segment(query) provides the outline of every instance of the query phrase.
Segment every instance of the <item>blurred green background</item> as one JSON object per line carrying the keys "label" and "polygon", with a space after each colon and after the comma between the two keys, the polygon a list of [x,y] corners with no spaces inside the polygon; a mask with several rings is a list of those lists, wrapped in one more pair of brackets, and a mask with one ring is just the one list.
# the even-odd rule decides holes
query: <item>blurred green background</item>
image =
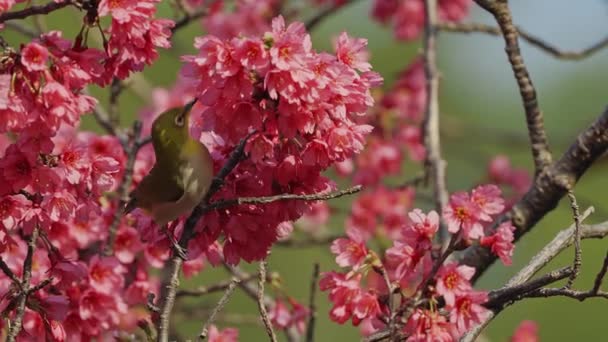
{"label": "blurred green background", "polygon": [[[517,167],[532,168],[523,112],[517,88],[503,50],[502,39],[477,34],[467,35],[442,33],[439,42],[439,63],[441,71],[441,113],[443,153],[448,163],[448,185],[450,191],[468,189],[485,174],[487,162],[497,153],[508,155]],[[551,147],[558,158],[579,132],[600,114],[608,103],[608,52],[601,51],[590,58],[577,62],[559,61],[523,42],[523,54],[539,94]],[[608,329],[605,324],[608,305],[602,299],[594,299],[581,303],[565,298],[530,299],[507,308],[486,330],[483,336],[492,341],[506,341],[520,321],[531,318],[539,323],[541,339],[545,341],[604,340]],[[569,0],[510,1],[516,24],[564,49],[579,50],[603,38],[608,31],[608,3],[600,0],[581,0],[575,5]],[[350,35],[368,38],[374,68],[384,76],[387,87],[420,50],[419,42],[400,43],[394,40],[391,31],[372,22],[368,16],[371,1],[357,1],[328,18],[311,33],[316,50],[331,49],[331,39],[345,29]],[[194,52],[192,38],[203,33],[198,23],[192,23],[173,38],[174,49],[162,51],[159,61],[144,71],[144,81],[136,79],[120,99],[120,111],[125,125],[134,119],[134,115],[148,100],[152,87],[172,85],[180,66],[179,55]],[[313,262],[320,262],[322,272],[337,268],[327,247],[309,248],[294,248],[275,246],[268,262],[271,272],[278,272],[288,293],[303,303],[307,302]],[[560,230],[570,225],[571,216],[567,202],[563,200],[558,209],[550,214],[517,245],[512,267],[496,265],[482,277],[477,286],[486,289],[499,287]],[[596,210],[587,222],[598,222],[608,219],[608,185],[606,160],[600,160],[583,178],[575,189],[582,210],[593,204]],[[218,326],[238,326],[241,341],[265,341],[264,329],[256,321],[257,308],[254,302],[237,291],[218,321]],[[215,305],[220,295],[210,295],[203,298],[180,300],[175,309],[174,323],[180,336],[185,339],[196,335],[207,317],[207,311]],[[348,324],[341,326],[329,321],[326,293],[318,293],[317,341],[359,340],[358,330]],[[576,283],[576,288],[589,289],[608,247],[607,241],[583,241],[583,271]],[[74,38],[80,26],[81,15],[73,11],[61,11],[48,17],[42,25],[62,29],[66,38]],[[214,269],[208,268],[195,278],[184,281],[181,288],[191,288],[229,278],[222,268]],[[547,271],[571,262],[573,250],[567,250],[546,269]],[[491,17],[474,6],[469,21],[492,23]],[[9,29],[2,33],[11,45],[16,46],[25,39]],[[332,218],[331,230],[336,233],[343,232],[343,216],[336,215]],[[160,6],[160,16],[173,17],[175,12],[165,0]],[[107,105],[108,90],[93,89],[102,105]],[[83,121],[83,129],[98,130],[92,118],[87,116]],[[348,208],[348,200],[331,204]],[[252,265],[241,265],[246,269],[253,269]]]}

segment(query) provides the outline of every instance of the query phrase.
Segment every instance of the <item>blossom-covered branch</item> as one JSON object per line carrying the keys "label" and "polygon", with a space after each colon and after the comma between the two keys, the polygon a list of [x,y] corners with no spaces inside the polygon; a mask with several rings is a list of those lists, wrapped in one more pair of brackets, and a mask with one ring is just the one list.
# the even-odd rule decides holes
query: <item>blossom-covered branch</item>
{"label": "blossom-covered branch", "polygon": [[[603,114],[585,130],[579,134],[576,140],[562,156],[559,160],[550,165],[547,171],[539,175],[523,198],[517,202],[507,214],[498,221],[511,220],[518,229],[515,232],[515,242],[535,226],[538,221],[556,207],[558,203],[576,183],[587,170],[608,148],[608,107]],[[483,274],[497,258],[488,250],[479,245],[468,249],[461,259],[463,263],[477,268],[476,278]]]}

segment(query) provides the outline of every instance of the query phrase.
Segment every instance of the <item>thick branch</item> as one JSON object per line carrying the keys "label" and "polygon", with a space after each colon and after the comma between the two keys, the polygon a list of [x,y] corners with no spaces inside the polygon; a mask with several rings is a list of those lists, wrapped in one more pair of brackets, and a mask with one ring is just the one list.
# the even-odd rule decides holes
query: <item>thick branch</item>
{"label": "thick branch", "polygon": [[[608,37],[606,37],[594,44],[586,48],[579,51],[565,51],[531,34],[519,27],[516,28],[521,38],[525,40],[533,46],[551,55],[556,58],[564,60],[576,61],[584,59],[591,56],[604,48],[608,47]],[[442,31],[460,33],[483,33],[496,36],[502,35],[500,28],[488,25],[477,23],[453,23],[445,22],[439,24],[438,28]]]}
{"label": "thick branch", "polygon": [[73,2],[70,0],[66,0],[66,1],[59,3],[52,1],[44,5],[34,5],[19,11],[7,12],[0,15],[0,23],[2,23],[9,20],[22,19],[35,15],[46,14],[70,5]]}
{"label": "thick branch", "polygon": [[[564,250],[570,246],[574,241],[576,230],[575,223],[568,228],[558,233],[552,241],[545,245],[545,247],[531,259],[529,263],[507,282],[503,288],[494,291],[496,297],[501,293],[506,293],[509,291],[513,291],[527,282],[531,279],[533,275],[546,265]],[[503,309],[506,302],[506,297],[510,300],[516,300],[515,295],[508,297],[502,296],[503,300],[499,302],[496,298],[490,300],[495,312],[492,313],[462,339],[462,342],[468,341],[470,342],[474,341],[484,328],[495,316],[499,311]],[[582,225],[580,232],[581,239],[596,238],[602,238],[608,235],[608,221],[594,225]],[[592,211],[591,207],[581,215],[581,220],[587,217]],[[515,294],[522,294],[520,292]]]}
{"label": "thick branch", "polygon": [[39,228],[35,227],[28,240],[27,247],[27,253],[24,261],[23,270],[23,274],[21,282],[22,288],[23,289],[19,294],[15,315],[15,317],[10,326],[6,339],[7,342],[14,342],[22,327],[28,295],[30,294],[30,284],[32,273],[33,256],[36,244],[39,234]]}
{"label": "thick branch", "polygon": [[[425,108],[425,118],[423,123],[424,137],[424,142],[427,153],[425,163],[427,170],[427,174],[432,181],[434,193],[435,207],[441,218],[442,209],[447,205],[448,198],[445,176],[445,162],[441,156],[441,149],[439,131],[439,99],[438,95],[439,87],[439,78],[436,59],[436,51],[437,37],[436,25],[438,21],[437,16],[437,0],[425,0],[425,26],[423,42],[424,42],[424,62],[426,81],[426,89],[427,95]],[[445,234],[445,229],[440,229],[440,234]],[[444,241],[443,235],[440,235]]]}
{"label": "thick branch", "polygon": [[481,0],[474,0],[478,4],[492,14],[496,20],[502,32],[505,43],[505,50],[510,63],[519,88],[524,107],[528,130],[535,167],[537,175],[552,163],[552,158],[544,126],[544,118],[539,106],[536,91],[520,51],[518,39],[518,32],[513,23],[510,10],[506,1]]}
{"label": "thick branch", "polygon": [[[514,239],[518,240],[524,235],[542,218],[556,207],[560,200],[575,184],[584,173],[608,148],[608,107],[603,114],[589,127],[578,136],[576,140],[559,160],[554,163],[534,181],[531,187],[521,200],[505,215],[499,220],[500,222],[510,219],[517,228]],[[496,256],[492,255],[489,250],[480,246],[476,246],[468,249],[460,261],[477,269],[475,277],[477,278],[496,260]]]}

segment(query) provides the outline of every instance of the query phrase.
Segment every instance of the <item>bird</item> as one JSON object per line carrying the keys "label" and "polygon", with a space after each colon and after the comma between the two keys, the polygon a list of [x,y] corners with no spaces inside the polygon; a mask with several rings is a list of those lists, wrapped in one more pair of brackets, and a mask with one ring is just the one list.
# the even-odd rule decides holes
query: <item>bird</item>
{"label": "bird", "polygon": [[213,179],[213,160],[207,147],[189,134],[189,117],[196,100],[193,100],[183,108],[179,107],[167,110],[154,120],[151,132],[152,142],[156,159],[155,163],[149,172],[129,195],[129,199],[125,206],[123,211],[125,215],[138,208],[144,211],[159,226],[163,227],[181,216],[190,212],[201,202],[209,190]]}

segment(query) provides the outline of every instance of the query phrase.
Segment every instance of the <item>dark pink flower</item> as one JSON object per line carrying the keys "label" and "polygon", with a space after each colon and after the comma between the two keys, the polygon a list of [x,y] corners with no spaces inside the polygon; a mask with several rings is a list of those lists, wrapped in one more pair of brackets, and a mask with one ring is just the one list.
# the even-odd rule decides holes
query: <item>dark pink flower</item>
{"label": "dark pink flower", "polygon": [[111,294],[122,289],[124,282],[124,274],[127,270],[120,263],[115,257],[102,257],[94,256],[89,263],[89,282],[92,288],[103,293]]}
{"label": "dark pink flower", "polygon": [[208,335],[207,337],[209,342],[238,342],[238,338],[239,334],[237,329],[233,328],[228,328],[220,330],[214,325],[210,325]]}
{"label": "dark pink flower", "polygon": [[443,296],[447,305],[452,306],[454,305],[456,295],[464,294],[472,289],[470,281],[475,272],[475,268],[464,265],[459,265],[456,263],[448,263],[440,268],[436,276],[436,289],[437,293]]}
{"label": "dark pink flower", "polygon": [[366,258],[368,253],[364,243],[357,242],[347,238],[340,238],[333,241],[330,248],[331,252],[337,255],[336,258],[336,262],[339,266],[344,267],[351,267],[356,268],[362,265]]}
{"label": "dark pink flower", "polygon": [[28,70],[32,72],[39,71],[43,71],[47,69],[46,63],[49,55],[48,50],[43,46],[35,42],[31,42],[24,47],[21,52],[21,62]]}
{"label": "dark pink flower", "polygon": [[350,38],[346,32],[342,32],[339,37],[335,45],[336,55],[339,61],[353,68],[363,72],[371,70],[371,64],[368,63],[369,54],[366,48],[367,46],[367,40],[359,38]]}
{"label": "dark pink flower", "polygon": [[479,186],[472,190],[471,197],[471,201],[477,204],[481,211],[479,215],[479,219],[488,222],[492,222],[492,215],[500,214],[504,208],[504,199],[501,197],[502,193],[498,186],[491,184]]}
{"label": "dark pink flower", "polygon": [[505,265],[511,265],[512,261],[511,259],[514,249],[513,239],[514,241],[514,232],[516,228],[512,225],[511,221],[507,221],[500,224],[493,235],[484,237],[480,240],[480,244],[483,246],[489,247],[494,254],[498,256]]}
{"label": "dark pink flower", "polygon": [[489,310],[481,305],[487,301],[487,293],[479,291],[470,291],[464,294],[456,296],[454,304],[450,309],[450,322],[456,326],[457,331],[461,334],[468,332],[473,327],[481,322],[490,314]]}
{"label": "dark pink flower", "polygon": [[480,210],[476,203],[472,202],[468,194],[464,192],[459,192],[451,195],[449,203],[445,209],[444,207],[444,217],[448,226],[448,231],[454,235],[462,230],[462,236],[466,239],[477,239],[484,236],[483,227],[479,221]]}
{"label": "dark pink flower", "polygon": [[538,334],[538,325],[535,321],[525,320],[520,323],[511,337],[510,342],[536,342],[540,341]]}
{"label": "dark pink flower", "polygon": [[446,318],[438,312],[420,309],[416,309],[408,320],[404,330],[408,336],[406,340],[408,342],[427,342],[431,341],[436,342],[452,342],[456,340],[452,335],[451,330],[451,324],[447,322]]}

